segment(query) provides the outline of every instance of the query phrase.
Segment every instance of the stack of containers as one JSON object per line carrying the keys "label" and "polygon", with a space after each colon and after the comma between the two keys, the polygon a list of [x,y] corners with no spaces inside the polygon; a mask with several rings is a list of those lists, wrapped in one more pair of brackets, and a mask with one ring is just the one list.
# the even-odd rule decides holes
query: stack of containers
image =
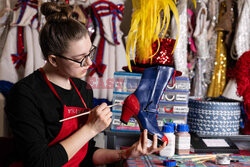
{"label": "stack of containers", "polygon": [[[176,77],[173,81],[171,80],[168,85],[160,101],[158,111],[159,112],[158,117],[158,125],[161,129],[165,122],[173,122],[177,124],[187,124],[188,105],[190,85],[189,79],[186,77]],[[114,72],[114,77],[113,102],[113,103],[122,102],[124,101],[126,97],[133,93],[139,85],[142,74],[138,73],[118,72]],[[122,110],[122,106],[114,106],[112,109],[113,114],[112,118],[111,129],[113,131],[118,131],[139,132],[140,130],[139,125],[137,121],[133,118],[130,119],[127,125],[120,122],[120,118]]]}

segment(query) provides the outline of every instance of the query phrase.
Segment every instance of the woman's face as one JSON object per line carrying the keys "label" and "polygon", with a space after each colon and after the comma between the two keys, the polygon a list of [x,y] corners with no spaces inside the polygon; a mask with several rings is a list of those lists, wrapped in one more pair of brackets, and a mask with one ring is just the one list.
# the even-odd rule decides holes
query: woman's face
{"label": "woman's face", "polygon": [[[59,58],[61,57],[56,57],[57,59],[58,69],[62,75],[65,75],[65,77],[83,78],[86,74],[89,67],[92,63],[91,59],[87,56],[92,48],[92,44],[88,35],[84,36],[79,40],[75,41],[70,41],[69,44],[68,51],[61,56],[65,57],[76,61],[78,62],[75,62],[67,59]],[[84,62],[82,68],[79,62],[83,61]]]}

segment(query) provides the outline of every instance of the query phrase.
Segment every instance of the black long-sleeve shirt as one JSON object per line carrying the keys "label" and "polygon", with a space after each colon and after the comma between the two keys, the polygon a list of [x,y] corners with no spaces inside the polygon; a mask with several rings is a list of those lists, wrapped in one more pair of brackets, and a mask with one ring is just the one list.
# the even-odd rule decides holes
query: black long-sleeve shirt
{"label": "black long-sleeve shirt", "polygon": [[[25,166],[34,167],[44,166],[49,167],[58,167],[64,165],[68,159],[67,154],[63,146],[58,143],[49,147],[48,144],[59,134],[62,124],[59,120],[63,119],[63,103],[66,104],[67,106],[84,107],[79,96],[74,88],[67,90],[60,87],[52,83],[53,86],[63,102],[60,101],[53,93],[43,78],[42,73],[38,70],[16,83],[11,89],[7,98],[5,110],[13,133],[16,151],[18,156]],[[88,108],[92,108],[93,91],[87,83],[79,79],[72,78],[72,79],[82,96]],[[83,161],[80,166],[93,166],[92,159],[93,154],[98,148],[94,147],[95,143],[93,139],[89,141],[88,151]]]}

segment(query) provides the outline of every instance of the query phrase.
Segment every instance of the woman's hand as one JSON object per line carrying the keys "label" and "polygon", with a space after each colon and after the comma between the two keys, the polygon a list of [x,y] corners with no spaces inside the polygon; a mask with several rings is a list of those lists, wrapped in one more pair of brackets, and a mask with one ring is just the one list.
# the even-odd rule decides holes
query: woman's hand
{"label": "woman's hand", "polygon": [[151,146],[149,147],[147,147],[148,143],[147,133],[147,129],[146,128],[140,136],[140,139],[129,148],[125,151],[124,151],[122,156],[124,159],[131,158],[135,158],[140,156],[145,155],[151,154],[159,151],[165,147],[166,147],[167,142],[164,142],[162,146],[158,147],[157,146],[157,135],[154,135],[153,137],[153,141]]}
{"label": "woman's hand", "polygon": [[112,117],[112,113],[109,107],[108,108],[106,103],[102,103],[101,105],[97,106],[91,110],[90,115],[89,113],[88,119],[86,125],[88,126],[97,134],[104,130],[105,129],[109,126],[112,120],[111,115]]}

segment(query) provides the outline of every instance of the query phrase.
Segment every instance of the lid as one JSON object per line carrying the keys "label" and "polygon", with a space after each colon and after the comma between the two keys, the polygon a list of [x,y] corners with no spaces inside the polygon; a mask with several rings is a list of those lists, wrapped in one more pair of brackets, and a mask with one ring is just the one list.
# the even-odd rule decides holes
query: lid
{"label": "lid", "polygon": [[166,122],[165,125],[172,126],[173,126],[174,130],[176,129],[176,124],[172,122]]}
{"label": "lid", "polygon": [[173,126],[165,125],[162,127],[162,132],[165,133],[174,133],[174,127]]}
{"label": "lid", "polygon": [[169,167],[177,166],[176,165],[176,161],[175,160],[167,159],[163,161],[163,165]]}
{"label": "lid", "polygon": [[187,124],[178,124],[177,127],[177,131],[182,132],[188,132],[189,130],[189,125]]}

